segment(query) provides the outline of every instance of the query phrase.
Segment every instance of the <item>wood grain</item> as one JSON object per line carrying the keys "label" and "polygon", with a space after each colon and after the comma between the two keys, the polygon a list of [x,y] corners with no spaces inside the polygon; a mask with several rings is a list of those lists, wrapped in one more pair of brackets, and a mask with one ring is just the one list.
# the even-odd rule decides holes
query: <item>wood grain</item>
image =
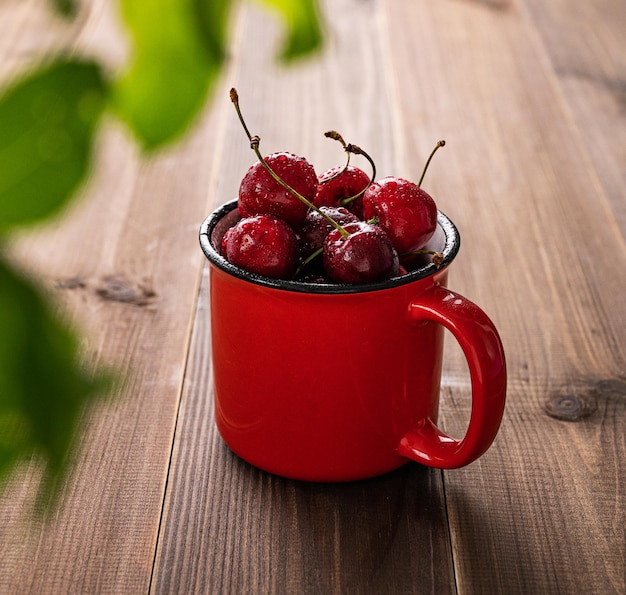
{"label": "wood grain", "polygon": [[546,3],[533,0],[524,0],[524,4],[540,37],[553,71],[558,80],[564,101],[569,109],[577,131],[598,175],[598,181],[609,199],[623,236],[626,236],[626,201],[623,196],[626,183],[626,71],[626,53],[624,49],[624,31],[626,27],[626,4],[618,0],[597,0],[582,4],[573,11],[570,3],[563,1]]}
{"label": "wood grain", "polygon": [[[79,452],[55,514],[44,522],[30,518],[40,470],[34,461],[3,495],[0,506],[0,593],[135,593],[148,591],[177,413],[202,262],[197,246],[197,226],[208,207],[208,188],[212,147],[210,118],[205,118],[192,138],[148,160],[141,159],[133,143],[117,125],[108,125],[100,138],[97,162],[85,194],[61,219],[19,238],[14,253],[57,297],[61,309],[86,332],[85,350],[91,362],[114,364],[126,378],[125,387],[111,401],[100,404],[82,420],[83,432],[79,437]],[[100,23],[105,30],[99,31],[98,21],[89,19],[85,42],[97,44],[100,33],[110,40],[107,20]],[[19,31],[35,45],[38,31],[27,18],[28,29]]]}
{"label": "wood grain", "polygon": [[[414,80],[428,81],[428,85],[413,85],[410,78],[396,75],[405,134],[405,156],[423,154],[431,139],[443,136],[449,142],[426,181],[442,207],[459,225],[464,245],[451,277],[453,286],[485,308],[501,331],[509,359],[510,384],[507,409],[501,433],[492,449],[477,463],[465,469],[444,474],[458,589],[463,593],[507,592],[598,593],[623,592],[625,563],[624,536],[624,408],[626,392],[623,338],[626,325],[621,295],[626,279],[625,250],[616,217],[577,128],[541,39],[517,3],[444,2],[403,4],[384,2],[389,30],[396,32],[390,44],[395,74],[411,70]],[[465,372],[452,357],[445,377],[445,424],[458,429],[467,418],[469,397]],[[566,396],[597,402],[597,411],[589,417],[569,423],[546,416],[545,403]],[[417,132],[409,123],[420,122]]]}
{"label": "wood grain", "polygon": [[[324,54],[287,69],[274,64],[280,24],[251,4],[243,3],[236,22],[230,63],[212,107],[191,137],[150,160],[143,160],[124,131],[111,121],[100,139],[96,168],[82,199],[53,224],[15,239],[14,254],[49,287],[64,312],[86,331],[85,349],[91,362],[116,362],[129,378],[121,393],[85,416],[79,451],[58,509],[43,525],[29,518],[42,469],[32,460],[10,482],[0,500],[0,592],[5,593],[491,593],[625,593],[626,572],[625,498],[626,310],[623,306],[626,266],[624,59],[624,4],[618,0],[542,3],[535,0],[331,0],[324,0],[329,42]],[[320,172],[342,160],[341,149],[322,134],[332,128],[373,154],[380,177],[391,174],[416,179],[437,139],[448,141],[432,163],[423,185],[460,229],[463,245],[450,273],[450,286],[485,308],[502,334],[509,367],[508,401],[502,428],[492,448],[477,462],[464,469],[444,472],[411,465],[374,480],[338,485],[293,482],[259,472],[234,456],[217,435],[212,416],[208,288],[197,240],[198,226],[211,209],[235,196],[240,179],[254,159],[226,94],[235,85],[251,131],[261,136],[261,151],[289,150],[307,157]],[[114,68],[126,54],[110,2],[82,2],[79,19],[71,26],[51,18],[44,0],[0,1],[0,77],[5,80],[35,59],[63,46],[97,54]],[[462,353],[449,337],[442,383],[442,426],[461,436],[470,413],[470,381]]]}

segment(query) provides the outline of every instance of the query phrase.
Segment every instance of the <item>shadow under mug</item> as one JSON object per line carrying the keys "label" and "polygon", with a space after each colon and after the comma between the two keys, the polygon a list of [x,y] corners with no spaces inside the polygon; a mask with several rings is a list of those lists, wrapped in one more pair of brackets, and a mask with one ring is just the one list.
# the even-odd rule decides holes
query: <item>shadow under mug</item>
{"label": "shadow under mug", "polygon": [[[382,282],[363,285],[331,285],[269,279],[232,266],[220,253],[221,237],[239,218],[235,199],[214,211],[200,227],[200,245],[209,262],[212,351],[216,424],[224,441],[238,456],[257,467],[281,476],[308,481],[347,481],[376,476],[398,468],[410,460],[437,468],[457,468],[473,462],[491,446],[499,428],[504,409],[506,388],[505,355],[496,329],[485,313],[468,299],[446,288],[448,268],[459,249],[460,239],[457,229],[445,215],[439,212],[437,231],[427,247],[443,253],[443,263],[438,269],[430,262],[405,275]],[[461,346],[468,363],[472,389],[472,409],[465,436],[458,441],[437,428],[444,328],[449,330]]]}

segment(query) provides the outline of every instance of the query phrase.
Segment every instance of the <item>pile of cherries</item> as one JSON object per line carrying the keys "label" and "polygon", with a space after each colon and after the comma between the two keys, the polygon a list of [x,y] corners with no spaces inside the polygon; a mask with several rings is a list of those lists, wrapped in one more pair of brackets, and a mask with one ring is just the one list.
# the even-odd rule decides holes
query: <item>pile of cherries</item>
{"label": "pile of cherries", "polygon": [[[263,157],[259,149],[259,137],[250,135],[240,111],[237,92],[234,88],[229,93],[258,160],[245,174],[239,189],[238,208],[241,218],[223,235],[220,252],[230,263],[247,271],[275,279],[296,280],[305,282],[355,284],[377,282],[406,273],[427,257],[440,267],[442,254],[424,248],[436,229],[437,209],[435,201],[419,186],[434,152],[446,143],[440,141],[430,155],[418,184],[397,177],[387,177],[375,182],[375,166],[370,157],[357,146],[346,144],[337,132],[329,132],[325,135],[341,142],[348,156],[348,163],[326,171],[318,178],[313,166],[303,158],[287,152],[279,152]],[[371,178],[362,170],[349,164],[350,153],[361,154],[367,158],[374,170]]]}

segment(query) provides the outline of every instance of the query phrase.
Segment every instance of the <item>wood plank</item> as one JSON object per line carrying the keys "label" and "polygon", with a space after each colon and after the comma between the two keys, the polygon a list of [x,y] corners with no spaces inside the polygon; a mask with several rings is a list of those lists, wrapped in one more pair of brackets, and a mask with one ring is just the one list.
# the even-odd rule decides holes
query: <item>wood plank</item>
{"label": "wood plank", "polygon": [[26,0],[22,2],[14,1],[0,3],[0,55],[2,59],[0,63],[0,80],[4,81],[17,74],[24,68],[37,61],[47,54],[69,45],[74,36],[73,26],[63,23],[61,19],[54,18],[46,4],[40,0]]}
{"label": "wood plank", "polygon": [[[451,285],[484,307],[500,329],[508,356],[510,379],[508,403],[502,430],[493,447],[480,461],[464,469],[445,473],[445,486],[451,526],[457,582],[460,593],[623,592],[626,560],[624,533],[624,411],[626,390],[624,342],[626,319],[621,298],[626,279],[626,250],[614,211],[590,159],[563,99],[564,93],[532,25],[515,2],[461,2],[455,1],[403,3],[384,1],[396,93],[400,107],[405,161],[413,173],[435,139],[442,137],[449,142],[429,171],[425,187],[459,226],[463,240],[462,252],[451,273]],[[449,358],[444,378],[444,418],[446,427],[461,430],[468,415],[468,379],[458,351]],[[569,396],[598,404],[596,412],[574,424],[547,416],[545,402]]]}
{"label": "wood plank", "polygon": [[622,234],[626,237],[626,201],[623,196],[626,185],[626,61],[624,34],[626,28],[626,4],[619,0],[597,0],[583,3],[573,11],[571,4],[562,0],[548,3],[535,0],[522,0],[540,36],[555,74],[558,78],[564,99],[570,110],[581,139],[599,175],[599,181],[610,200]]}
{"label": "wood plank", "polygon": [[[34,460],[14,480],[0,501],[0,591],[4,593],[28,593],[103,592],[136,593],[148,591],[195,304],[202,264],[197,242],[197,225],[207,210],[214,123],[208,116],[202,120],[196,133],[184,143],[170,148],[149,161],[141,159],[134,145],[117,125],[107,126],[100,139],[97,164],[83,197],[57,221],[21,237],[14,254],[47,286],[69,317],[86,331],[85,349],[91,362],[117,364],[128,379],[123,389],[109,402],[104,402],[83,418],[78,453],[55,514],[44,523],[31,520],[33,497],[41,473]],[[94,8],[81,33],[85,46],[114,38],[104,2]],[[37,36],[30,28],[22,34]]]}
{"label": "wood plank", "polygon": [[[213,420],[209,366],[208,289],[201,290],[185,389],[183,395],[151,592],[270,593],[420,592],[455,593],[440,472],[411,465],[382,478],[342,485],[316,485],[277,478],[258,471],[236,458],[217,436]],[[392,172],[396,161],[391,111],[379,110],[389,89],[379,47],[374,43],[379,37],[377,4],[344,0],[332,2],[331,41],[326,54],[319,60],[285,71],[277,68],[272,61],[275,24],[253,7],[243,12],[233,70],[228,77],[238,89],[250,129],[261,136],[264,152],[287,149],[307,156],[320,171],[341,161],[341,153],[322,134],[332,127],[373,154],[381,171]],[[228,121],[214,197],[216,205],[231,198],[253,157],[233,112]]]}
{"label": "wood plank", "polygon": [[183,395],[152,588],[155,593],[329,593],[363,592],[416,593],[423,592],[456,593],[449,551],[449,539],[440,471],[411,465],[380,478],[344,484],[317,484],[287,480],[259,471],[233,455],[220,438],[214,425],[210,362],[210,342],[208,288],[206,279],[201,294],[191,351],[189,370]]}

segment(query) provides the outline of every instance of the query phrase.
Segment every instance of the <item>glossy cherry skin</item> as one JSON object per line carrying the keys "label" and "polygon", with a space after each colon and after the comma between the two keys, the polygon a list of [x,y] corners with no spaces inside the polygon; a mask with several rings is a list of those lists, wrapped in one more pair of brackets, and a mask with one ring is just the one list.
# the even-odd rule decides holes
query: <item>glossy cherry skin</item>
{"label": "glossy cherry skin", "polygon": [[397,251],[400,255],[423,248],[435,231],[437,223],[437,208],[433,199],[423,190],[414,183],[401,178],[387,177],[370,185],[364,194],[363,199],[364,218],[368,220],[375,217],[381,227],[388,235]]}
{"label": "glossy cherry skin", "polygon": [[335,228],[319,211],[323,212],[330,217],[337,223],[342,226],[352,222],[358,221],[357,216],[346,209],[342,207],[321,206],[318,211],[311,209],[308,214],[303,225],[299,230],[299,236],[301,241],[302,253],[305,257],[322,248],[327,235]]}
{"label": "glossy cherry skin", "polygon": [[320,176],[314,203],[317,206],[343,206],[361,218],[363,214],[363,207],[362,196],[348,202],[345,200],[357,195],[365,190],[370,184],[370,178],[362,169],[349,165],[344,170],[344,166],[338,166],[326,171]]}
{"label": "glossy cherry skin", "polygon": [[221,242],[222,253],[230,263],[247,271],[276,279],[288,279],[292,278],[297,268],[299,247],[297,238],[290,226],[280,219],[265,215],[258,215],[242,219],[227,231]]}
{"label": "glossy cherry skin", "polygon": [[335,229],[329,233],[324,243],[323,252],[324,267],[329,277],[339,283],[356,284],[381,281],[397,275],[399,270],[399,261],[397,253],[388,237],[381,228],[363,221],[358,221],[346,224],[343,228],[349,234],[346,238],[339,230]]}
{"label": "glossy cherry skin", "polygon": [[[239,208],[241,216],[260,215],[272,215],[281,219],[294,226],[300,225],[304,220],[308,211],[308,206],[273,178],[259,161],[258,162],[251,166],[241,181],[239,192]],[[312,165],[303,158],[287,152],[279,152],[266,156],[264,160],[278,177],[310,202],[314,200],[316,194],[318,181],[316,173]]]}

